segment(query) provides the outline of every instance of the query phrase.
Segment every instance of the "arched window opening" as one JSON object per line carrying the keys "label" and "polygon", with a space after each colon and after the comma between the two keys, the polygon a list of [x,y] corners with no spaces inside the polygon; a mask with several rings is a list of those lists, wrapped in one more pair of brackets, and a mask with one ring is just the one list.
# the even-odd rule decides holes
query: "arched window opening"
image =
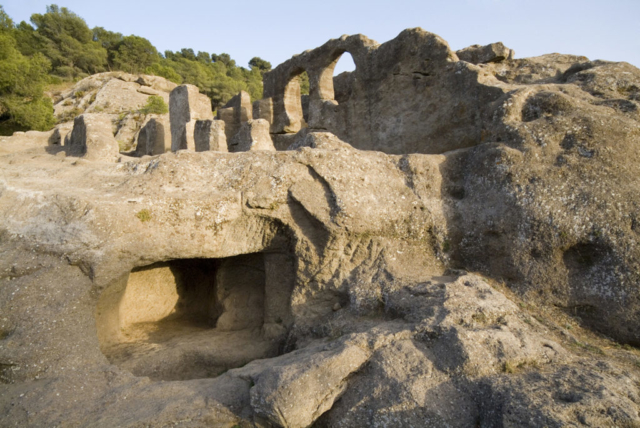
{"label": "arched window opening", "polygon": [[[295,133],[307,126],[308,109],[309,79],[306,70],[300,70],[293,75],[285,87],[284,100],[284,104],[289,123],[285,128],[285,133]],[[303,91],[307,93],[305,95],[307,107],[307,116],[305,116],[303,106]]]}
{"label": "arched window opening", "polygon": [[346,101],[350,98],[353,84],[353,72],[356,68],[356,66],[352,56],[349,52],[344,52],[338,59],[333,70],[333,76],[334,98],[339,104]]}
{"label": "arched window opening", "polygon": [[[300,84],[301,102],[303,117],[306,124],[309,120],[309,102],[310,98],[309,77],[306,71],[304,71],[298,76]],[[302,126],[305,127],[305,125]]]}

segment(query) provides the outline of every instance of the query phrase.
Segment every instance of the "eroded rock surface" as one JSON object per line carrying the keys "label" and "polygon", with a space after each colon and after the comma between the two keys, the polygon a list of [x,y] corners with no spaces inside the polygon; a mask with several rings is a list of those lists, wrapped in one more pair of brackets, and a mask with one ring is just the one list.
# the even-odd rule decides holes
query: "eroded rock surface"
{"label": "eroded rock surface", "polygon": [[120,72],[109,72],[93,75],[82,80],[66,91],[54,94],[54,115],[61,124],[57,126],[63,144],[74,118],[84,113],[106,115],[111,121],[113,134],[124,150],[130,150],[136,147],[138,133],[144,124],[146,117],[138,112],[147,102],[150,95],[160,96],[168,105],[169,101],[169,94],[177,85],[161,77],[156,76],[136,75]]}
{"label": "eroded rock surface", "polygon": [[[265,78],[265,100],[256,103],[252,117],[241,98],[221,116],[245,112],[231,146],[243,135],[241,151],[181,151],[141,158],[118,157],[119,162],[94,162],[56,144],[54,133],[21,134],[1,141],[0,210],[0,419],[4,425],[63,426],[281,426],[285,427],[426,426],[638,426],[640,353],[632,346],[640,342],[638,213],[639,71],[630,65],[555,54],[534,58],[497,60],[501,46],[473,47],[493,58],[462,60],[437,35],[409,29],[382,46],[361,36],[343,37],[282,64]],[[311,90],[308,119],[289,111],[300,88],[289,86],[303,65],[308,65]],[[324,74],[346,49],[354,55],[357,71],[339,78],[336,100],[327,93],[332,73]],[[270,150],[257,149],[269,136]],[[146,84],[143,94],[162,89]],[[112,145],[113,135],[95,140]]]}
{"label": "eroded rock surface", "polygon": [[119,148],[118,143],[113,136],[111,132],[111,123],[108,117],[102,115],[88,114],[83,114],[75,119],[73,130],[68,141],[67,153],[72,156],[81,157],[91,161],[115,161],[119,154]]}

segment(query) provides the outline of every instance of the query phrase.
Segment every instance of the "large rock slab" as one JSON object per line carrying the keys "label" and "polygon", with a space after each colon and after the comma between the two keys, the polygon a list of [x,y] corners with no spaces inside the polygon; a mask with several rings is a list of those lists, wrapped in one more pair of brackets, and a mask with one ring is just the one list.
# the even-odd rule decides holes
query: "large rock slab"
{"label": "large rock slab", "polygon": [[119,145],[112,133],[112,125],[109,116],[98,114],[85,114],[78,117],[74,120],[74,126],[66,147],[68,155],[80,157],[93,161],[102,161],[111,162],[116,160],[119,154]]}
{"label": "large rock slab", "polygon": [[206,95],[200,94],[198,88],[192,85],[180,85],[171,92],[169,105],[171,129],[172,151],[184,150],[186,149],[195,150],[194,132],[195,128],[195,122],[198,120],[209,120],[213,119],[213,114],[210,100]]}
{"label": "large rock slab", "polygon": [[196,121],[194,133],[195,151],[206,151],[211,150],[215,151],[228,152],[225,130],[225,122],[220,120],[200,120]]}
{"label": "large rock slab", "polygon": [[243,124],[254,117],[253,108],[250,95],[246,91],[242,91],[234,96],[222,108],[218,110],[218,119],[225,122],[225,130],[227,141],[230,141],[240,129]]}
{"label": "large rock slab", "polygon": [[347,378],[365,364],[372,352],[368,349],[346,341],[342,341],[331,345],[308,349],[271,360],[266,367],[261,364],[251,363],[245,368],[238,370],[235,374],[242,377],[250,377],[255,385],[251,390],[251,406],[258,416],[277,426],[296,428],[308,427],[325,412],[331,408],[333,404],[347,388]]}
{"label": "large rock slab", "polygon": [[484,45],[486,46],[476,45],[470,46],[461,50],[456,51],[456,54],[460,60],[466,61],[475,64],[480,64],[498,62],[513,58],[515,54],[513,50],[506,47],[500,42]]}
{"label": "large rock slab", "polygon": [[234,152],[253,151],[260,150],[275,151],[275,148],[269,132],[270,126],[266,120],[262,119],[255,119],[243,123],[239,130],[231,140],[229,146],[229,151]]}
{"label": "large rock slab", "polygon": [[137,156],[150,155],[159,155],[171,150],[171,140],[169,119],[168,115],[153,115],[148,117],[139,132],[137,138],[137,143],[135,152]]}

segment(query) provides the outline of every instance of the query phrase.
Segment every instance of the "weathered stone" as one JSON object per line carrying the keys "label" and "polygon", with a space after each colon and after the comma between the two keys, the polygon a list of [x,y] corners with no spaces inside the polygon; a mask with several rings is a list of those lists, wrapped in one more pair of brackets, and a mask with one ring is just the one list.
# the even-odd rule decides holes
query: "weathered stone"
{"label": "weathered stone", "polygon": [[264,119],[271,124],[273,121],[273,100],[270,98],[263,98],[265,99],[258,100],[253,103],[253,119]]}
{"label": "weathered stone", "polygon": [[[621,344],[640,344],[640,215],[639,206],[640,70],[630,65],[555,54],[534,58],[475,64],[460,60],[441,39],[420,30],[408,30],[387,44],[366,46],[355,57],[357,71],[334,79],[335,97],[328,96],[331,62],[366,40],[348,36],[294,58],[264,83],[280,133],[272,134],[282,152],[253,150],[233,154],[180,152],[152,158],[121,157],[118,163],[97,163],[64,156],[62,148],[47,145],[54,131],[18,133],[0,139],[0,418],[2,426],[165,426],[177,423],[189,426],[449,426],[635,426],[640,424],[640,375],[636,369],[637,352]],[[313,59],[308,126],[293,134],[278,112],[283,94],[268,95],[275,81],[281,89]],[[258,149],[270,131],[265,118],[243,124],[236,143]],[[107,83],[97,78],[86,82],[89,93]],[[77,94],[78,105],[90,104],[92,94]],[[345,130],[347,141],[340,140],[330,129]],[[84,125],[84,118],[72,134],[74,143]],[[234,121],[235,108],[220,109]],[[138,84],[129,74],[121,81]]]}
{"label": "weathered stone", "polygon": [[145,122],[139,132],[137,139],[137,143],[135,152],[136,156],[153,155],[159,155],[171,150],[171,142],[169,128],[169,119],[168,115],[160,115],[162,116],[151,115]]}
{"label": "weathered stone", "polygon": [[48,143],[53,146],[62,146],[65,142],[67,135],[70,134],[73,128],[73,122],[68,122],[66,123],[60,124],[55,127],[52,134],[49,138]]}
{"label": "weathered stone", "polygon": [[253,107],[251,101],[250,95],[244,91],[242,91],[228,101],[225,106],[218,110],[218,119],[225,122],[225,130],[227,141],[230,141],[236,134],[239,131],[242,124],[253,118]]}
{"label": "weathered stone", "polygon": [[154,95],[156,96],[160,94],[160,92],[152,88],[146,86],[142,86],[138,88],[137,91],[143,94],[150,95]]}
{"label": "weathered stone", "polygon": [[225,131],[225,122],[220,120],[201,120],[196,121],[194,133],[195,146],[195,150],[199,152],[211,150],[215,151],[226,152],[228,151]]}
{"label": "weathered stone", "polygon": [[196,120],[209,120],[213,119],[213,115],[209,98],[206,95],[200,94],[198,88],[192,85],[182,85],[171,91],[169,105],[172,142],[172,151],[184,150],[185,149],[195,150],[194,133]]}
{"label": "weathered stone", "polygon": [[93,114],[85,114],[75,118],[73,130],[70,135],[68,147],[66,149],[68,155],[80,157],[93,161],[102,161],[111,162],[116,160],[119,154],[119,145],[112,133],[112,126],[109,117],[105,115]]}
{"label": "weathered stone", "polygon": [[277,426],[297,428],[308,427],[325,412],[330,409],[335,401],[347,389],[347,377],[357,371],[369,359],[370,353],[355,344],[343,342],[293,353],[275,360],[265,368],[253,364],[239,371],[239,376],[250,376],[255,384],[251,391],[251,405],[256,414]]}
{"label": "weathered stone", "polygon": [[141,75],[135,80],[139,85],[149,87],[155,90],[160,92],[169,93],[179,85],[164,78],[159,76],[145,75]]}
{"label": "weathered stone", "polygon": [[275,148],[280,151],[287,150],[294,142],[298,140],[298,134],[293,134],[290,133],[286,134],[270,134]]}
{"label": "weathered stone", "polygon": [[229,152],[239,152],[261,150],[275,151],[275,148],[269,132],[270,125],[265,119],[255,119],[243,123],[239,130],[231,140],[229,147]]}
{"label": "weathered stone", "polygon": [[[380,45],[362,35],[346,36],[331,40],[318,48],[304,52],[279,65],[264,76],[264,97],[273,99],[273,112],[272,133],[296,133],[307,124],[311,128],[329,131],[358,148],[396,154],[407,153],[439,153],[475,145],[480,139],[483,121],[479,119],[481,109],[502,96],[505,90],[492,85],[478,85],[478,69],[466,62],[455,63],[457,58],[444,40],[421,29],[408,29],[392,40]],[[346,77],[336,77],[338,90],[336,95],[333,72],[338,60],[344,52],[350,52],[357,68]],[[305,115],[299,92],[298,76],[302,70],[307,70],[310,86],[308,120],[304,119]]]}
{"label": "weathered stone", "polygon": [[455,52],[459,59],[474,64],[478,64],[500,62],[509,59],[513,59],[514,55],[514,51],[505,46],[500,42],[484,45],[486,46],[477,45],[473,45]]}
{"label": "weathered stone", "polygon": [[[169,100],[169,91],[177,86],[173,83],[159,76],[141,76],[120,72],[109,72],[94,75],[83,79],[67,92],[53,94],[55,100],[54,115],[59,122],[72,123],[76,116],[85,113],[109,115],[113,125],[113,133],[124,151],[128,151],[134,147],[136,142],[136,137],[144,123],[144,117],[140,115],[139,111],[148,101],[150,95],[160,96],[167,104]],[[65,133],[61,132],[61,142],[65,139]]]}

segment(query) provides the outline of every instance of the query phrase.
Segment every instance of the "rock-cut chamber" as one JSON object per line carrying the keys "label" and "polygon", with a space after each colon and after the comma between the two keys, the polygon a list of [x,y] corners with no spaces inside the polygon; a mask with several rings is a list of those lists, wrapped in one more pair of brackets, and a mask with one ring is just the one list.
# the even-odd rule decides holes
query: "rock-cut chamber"
{"label": "rock-cut chamber", "polygon": [[219,259],[181,259],[157,263],[133,270],[108,287],[101,295],[96,312],[96,318],[101,349],[110,362],[138,376],[147,376],[155,380],[181,380],[214,377],[231,368],[241,366],[255,359],[273,357],[280,353],[287,330],[291,323],[290,296],[294,281],[293,263],[289,255],[278,253],[256,253]]}

